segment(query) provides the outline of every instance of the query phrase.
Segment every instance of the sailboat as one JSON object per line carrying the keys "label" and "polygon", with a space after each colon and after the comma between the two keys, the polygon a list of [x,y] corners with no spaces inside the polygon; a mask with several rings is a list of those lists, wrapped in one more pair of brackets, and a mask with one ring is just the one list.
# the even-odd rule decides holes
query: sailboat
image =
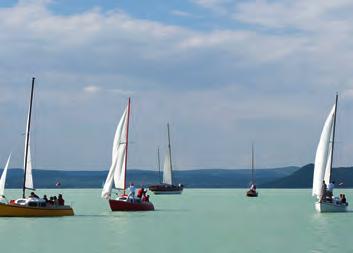
{"label": "sailboat", "polygon": [[338,95],[337,93],[335,103],[330,112],[325,122],[317,149],[316,153],[314,170],[313,177],[313,184],[312,195],[317,197],[317,200],[315,204],[315,209],[319,212],[347,212],[348,203],[341,203],[340,199],[334,196],[327,198],[326,197],[323,190],[323,182],[325,181],[327,184],[331,182],[335,139],[336,117],[338,99]]}
{"label": "sailboat", "polygon": [[[126,178],[128,155],[128,140],[129,130],[130,108],[130,98],[129,98],[127,107],[126,107],[118,125],[116,131],[114,139],[112,154],[112,163],[105,182],[103,188],[101,195],[102,198],[108,199],[110,207],[112,211],[149,211],[154,210],[154,206],[151,202],[147,201],[143,201],[142,199],[127,195],[126,192]],[[116,199],[112,198],[112,194],[113,182],[116,189],[123,191],[123,194],[118,195]]]}
{"label": "sailboat", "polygon": [[[66,216],[70,216],[74,215],[73,209],[67,205],[53,205],[49,204],[43,199],[34,196],[34,194],[26,199],[26,190],[30,190],[34,191],[32,174],[32,170],[30,150],[30,138],[31,122],[32,108],[34,89],[34,84],[35,78],[32,78],[32,84],[30,101],[27,121],[25,139],[24,166],[24,174],[22,192],[22,198],[14,200],[10,200],[9,203],[0,203],[0,217],[43,217]],[[5,187],[5,182],[2,182],[3,186],[1,187]],[[6,177],[6,172],[5,177],[3,172],[4,181]]]}
{"label": "sailboat", "polygon": [[254,174],[254,169],[255,171],[254,164],[254,146],[252,143],[252,153],[251,166],[252,170],[251,168],[252,173],[251,184],[250,189],[246,192],[246,196],[251,197],[256,197],[258,196],[258,192],[256,190],[256,184]]}
{"label": "sailboat", "polygon": [[155,194],[181,194],[183,190],[183,186],[182,184],[174,185],[173,182],[173,177],[172,172],[173,174],[172,158],[171,153],[170,132],[170,127],[168,122],[167,126],[168,140],[168,151],[166,154],[164,162],[163,175],[163,182],[157,185],[152,185],[148,188]]}

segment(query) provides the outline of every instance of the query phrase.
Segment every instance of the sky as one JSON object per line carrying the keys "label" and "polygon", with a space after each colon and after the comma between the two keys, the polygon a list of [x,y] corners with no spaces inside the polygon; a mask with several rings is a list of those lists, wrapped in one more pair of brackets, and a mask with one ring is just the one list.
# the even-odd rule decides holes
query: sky
{"label": "sky", "polygon": [[325,1],[251,0],[241,1],[219,0],[139,0],[23,0],[17,1],[1,0],[0,8],[0,163],[5,164],[8,154],[13,152],[12,167],[22,167],[25,127],[32,75],[36,77],[32,133],[33,167],[40,169],[91,170],[107,170],[110,165],[114,133],[129,96],[132,100],[132,109],[128,168],[157,169],[157,146],[165,153],[167,145],[166,123],[170,122],[174,168],[181,170],[211,168],[240,169],[250,167],[251,143],[255,143],[256,167],[267,168],[291,165],[303,165],[314,161],[315,153],[324,121],[334,102],[336,91],[339,96],[335,166],[353,165],[353,18],[351,14],[353,2],[347,0]]}

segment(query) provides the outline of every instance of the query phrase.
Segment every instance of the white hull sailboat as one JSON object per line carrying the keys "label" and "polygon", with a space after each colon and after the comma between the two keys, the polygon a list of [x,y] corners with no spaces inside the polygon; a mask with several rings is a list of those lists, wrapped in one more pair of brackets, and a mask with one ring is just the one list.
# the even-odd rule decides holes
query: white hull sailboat
{"label": "white hull sailboat", "polygon": [[331,178],[332,170],[334,149],[335,137],[336,117],[337,109],[338,95],[336,95],[336,101],[327,118],[324,125],[320,138],[316,153],[313,180],[313,184],[312,195],[317,197],[317,200],[315,204],[315,209],[319,212],[347,212],[348,203],[342,203],[340,199],[336,197],[332,196],[326,196],[326,191],[323,186],[323,181],[327,184],[331,182]]}

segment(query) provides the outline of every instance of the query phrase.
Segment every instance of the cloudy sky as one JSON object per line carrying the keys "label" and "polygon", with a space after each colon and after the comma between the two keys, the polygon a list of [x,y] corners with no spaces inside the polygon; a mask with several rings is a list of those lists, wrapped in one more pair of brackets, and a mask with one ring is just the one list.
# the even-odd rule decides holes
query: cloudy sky
{"label": "cloudy sky", "polygon": [[19,1],[1,0],[0,5],[0,160],[3,165],[10,151],[14,152],[12,166],[22,167],[25,123],[32,75],[37,78],[35,95],[32,143],[34,167],[45,169],[107,169],[110,165],[112,143],[115,129],[129,97],[132,96],[131,142],[128,161],[132,168],[155,168],[157,145],[164,151],[166,147],[166,122],[170,121],[175,165],[178,169],[205,168],[249,168],[251,142],[255,142],[257,168],[305,164],[313,161],[323,123],[333,103],[336,90],[340,94],[338,122],[336,165],[353,165],[353,32],[352,1],[344,0],[329,1],[283,0],[234,1],[226,0],[151,0],[147,1],[121,0],[23,0]]}

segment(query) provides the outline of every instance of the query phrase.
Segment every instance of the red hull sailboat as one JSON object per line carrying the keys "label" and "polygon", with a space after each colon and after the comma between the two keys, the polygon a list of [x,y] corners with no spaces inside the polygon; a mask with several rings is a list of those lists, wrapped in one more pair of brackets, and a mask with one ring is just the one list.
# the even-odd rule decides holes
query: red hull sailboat
{"label": "red hull sailboat", "polygon": [[[103,187],[102,194],[102,198],[105,198],[109,200],[109,204],[112,211],[151,211],[155,209],[153,205],[148,199],[150,198],[139,198],[135,197],[134,191],[127,195],[126,192],[126,176],[128,152],[128,139],[129,129],[130,107],[130,97],[127,106],[117,127],[114,140],[113,147],[112,158],[112,162],[107,178]],[[113,182],[116,189],[124,191],[122,195],[115,199],[112,198],[112,192]]]}

